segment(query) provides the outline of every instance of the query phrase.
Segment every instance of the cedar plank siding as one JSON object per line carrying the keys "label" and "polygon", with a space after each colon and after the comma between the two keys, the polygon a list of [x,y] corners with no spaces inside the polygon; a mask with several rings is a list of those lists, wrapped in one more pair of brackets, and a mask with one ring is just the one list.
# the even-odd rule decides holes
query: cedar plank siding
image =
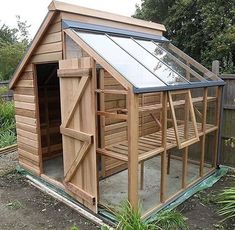
{"label": "cedar plank siding", "polygon": [[[105,129],[104,127],[105,141],[105,146],[111,145],[119,142],[127,140],[127,126],[126,121],[106,118]],[[139,136],[147,135],[158,131],[159,129],[156,123],[151,116],[149,112],[139,113]],[[107,94],[104,96],[105,110],[126,109],[126,95],[111,94]],[[109,176],[117,172],[126,168],[127,164],[119,160],[105,156],[103,156],[105,160],[104,164],[105,166],[105,176]],[[141,107],[143,102],[145,106],[146,105],[152,105],[156,103],[157,100],[160,104],[160,93],[151,93],[149,94],[144,94],[139,96],[139,106]],[[124,89],[119,82],[112,77],[107,71],[105,71],[104,78],[104,89],[118,89],[122,90]]]}
{"label": "cedar plank siding", "polygon": [[[17,139],[19,158],[19,162],[23,167],[32,172],[38,175],[42,174],[41,163],[41,154],[46,152],[48,150],[44,148],[41,149],[40,124],[38,111],[37,94],[37,89],[36,74],[34,68],[34,64],[42,62],[50,62],[57,61],[62,59],[62,40],[61,23],[61,19],[60,15],[57,15],[49,27],[40,43],[30,59],[30,60],[24,70],[21,74],[14,88],[15,113],[16,114]],[[62,149],[61,144],[58,148]],[[43,136],[43,129],[42,134]]]}

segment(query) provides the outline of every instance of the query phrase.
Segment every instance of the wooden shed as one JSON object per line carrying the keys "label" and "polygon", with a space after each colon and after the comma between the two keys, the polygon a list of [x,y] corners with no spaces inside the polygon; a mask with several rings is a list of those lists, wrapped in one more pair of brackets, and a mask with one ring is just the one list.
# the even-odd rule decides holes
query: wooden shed
{"label": "wooden shed", "polygon": [[217,76],[170,43],[163,35],[166,28],[162,25],[59,2],[53,1],[49,6],[49,11],[24,57],[18,67],[10,84],[10,88],[14,91],[19,162],[22,167],[49,182],[63,189],[83,205],[97,214],[99,207],[113,207],[128,198],[133,207],[137,207],[139,200],[142,206],[143,217],[147,217],[154,211],[166,204],[215,171],[218,163],[222,89],[224,82]]}

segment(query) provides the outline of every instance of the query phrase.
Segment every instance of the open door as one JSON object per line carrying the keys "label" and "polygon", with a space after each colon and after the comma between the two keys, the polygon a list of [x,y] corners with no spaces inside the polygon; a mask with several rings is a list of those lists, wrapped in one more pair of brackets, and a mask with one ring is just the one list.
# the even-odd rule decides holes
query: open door
{"label": "open door", "polygon": [[95,73],[95,66],[93,60],[90,58],[84,58],[80,59],[75,59],[63,60],[59,62],[59,66],[58,75],[60,79],[61,103],[61,112],[62,124],[60,128],[63,140],[64,177],[64,185],[68,192],[80,202],[93,211],[97,213],[97,173],[95,135],[96,128],[95,119],[95,103],[94,84],[95,80],[92,73]]}

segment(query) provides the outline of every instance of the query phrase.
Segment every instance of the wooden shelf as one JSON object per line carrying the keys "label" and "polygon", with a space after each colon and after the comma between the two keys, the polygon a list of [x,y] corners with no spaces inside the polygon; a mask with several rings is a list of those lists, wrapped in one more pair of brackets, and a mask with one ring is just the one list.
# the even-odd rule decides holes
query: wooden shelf
{"label": "wooden shelf", "polygon": [[[164,150],[161,143],[162,133],[163,132],[159,131],[145,136],[140,137],[138,141],[138,160],[139,162],[144,161],[159,154],[163,152]],[[116,144],[108,146],[102,149],[98,148],[97,153],[110,157],[126,162],[128,162],[128,141],[123,141]],[[167,128],[166,149],[168,150],[173,148],[177,146],[174,129],[173,127],[168,129]],[[208,133],[216,130],[217,128],[218,127],[210,124],[206,124],[206,133]],[[179,132],[179,136],[183,139],[184,124],[178,126]],[[202,125],[201,123],[197,123],[197,127],[199,135],[200,136],[204,135],[201,129]],[[193,127],[189,125],[189,135],[194,133],[193,132]]]}
{"label": "wooden shelf", "polygon": [[[150,111],[154,110],[158,110],[162,109],[162,104],[157,104],[155,105],[149,105],[141,107],[139,107],[139,111],[142,112]],[[185,100],[177,100],[179,101],[174,101],[173,103],[174,107],[179,107],[185,105]],[[192,102],[195,104],[196,103],[203,102],[203,97],[195,97],[197,98],[192,98]],[[216,97],[208,97],[207,100],[208,102],[215,101],[216,99]],[[167,103],[167,107],[169,108],[169,103]]]}

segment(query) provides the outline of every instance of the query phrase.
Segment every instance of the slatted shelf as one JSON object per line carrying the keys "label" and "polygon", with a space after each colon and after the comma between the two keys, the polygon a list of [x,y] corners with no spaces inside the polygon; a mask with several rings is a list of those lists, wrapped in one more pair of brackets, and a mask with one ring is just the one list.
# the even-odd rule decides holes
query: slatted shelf
{"label": "slatted shelf", "polygon": [[[161,153],[164,149],[161,145],[162,132],[160,131],[159,131],[154,133],[140,137],[138,143],[138,161],[140,162],[148,159],[157,155]],[[124,141],[117,143],[106,147],[102,149],[98,148],[97,151],[100,154],[104,155],[123,161],[127,162],[128,160],[128,141]],[[167,136],[166,141],[167,143],[166,148],[167,150],[171,149],[177,146],[175,135],[175,132],[173,127],[167,129]],[[184,125],[182,124],[178,126],[179,135],[180,139],[184,140]],[[216,130],[217,128],[218,127],[211,124],[206,124],[206,133],[208,133]],[[201,123],[197,123],[197,127],[199,135],[199,136],[203,136],[203,132],[201,130],[202,125]],[[192,124],[189,123],[189,136],[194,134],[193,128]]]}

